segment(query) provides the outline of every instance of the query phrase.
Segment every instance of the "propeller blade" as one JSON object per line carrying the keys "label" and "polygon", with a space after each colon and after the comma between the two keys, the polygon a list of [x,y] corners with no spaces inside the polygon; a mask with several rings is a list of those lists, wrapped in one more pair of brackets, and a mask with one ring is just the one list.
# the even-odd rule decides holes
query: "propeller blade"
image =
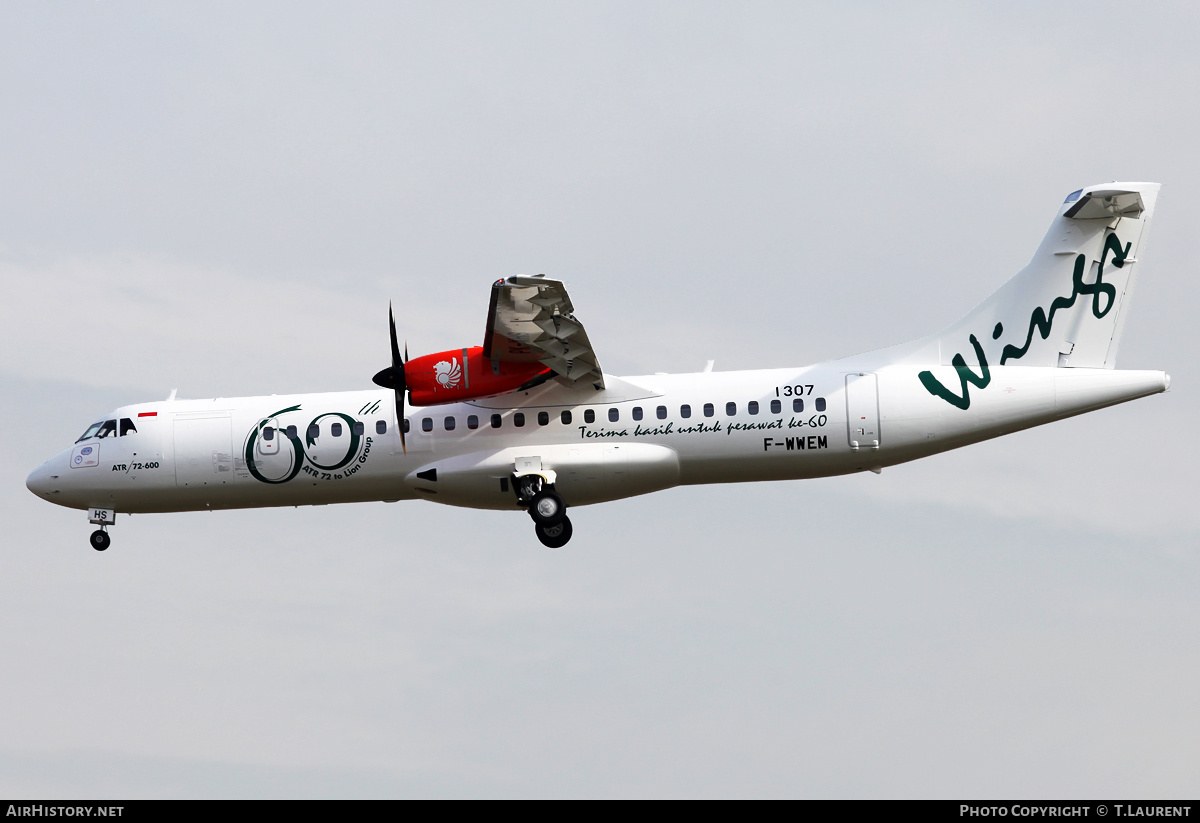
{"label": "propeller blade", "polygon": [[397,420],[402,447],[402,451],[406,456],[405,418],[404,417],[404,391],[396,390],[395,397]]}
{"label": "propeller blade", "polygon": [[405,360],[407,360],[407,344],[405,348],[405,358],[401,360],[393,310],[389,302],[389,321],[390,345],[392,365],[378,372],[373,378],[373,382],[380,387],[392,389],[395,395],[396,417],[403,451],[406,455],[406,443],[404,423],[404,397],[406,390]]}
{"label": "propeller blade", "polygon": [[389,301],[389,323],[390,341],[392,361],[393,368],[403,374],[403,362],[401,359],[398,345],[398,341],[394,319],[394,315],[391,303]]}

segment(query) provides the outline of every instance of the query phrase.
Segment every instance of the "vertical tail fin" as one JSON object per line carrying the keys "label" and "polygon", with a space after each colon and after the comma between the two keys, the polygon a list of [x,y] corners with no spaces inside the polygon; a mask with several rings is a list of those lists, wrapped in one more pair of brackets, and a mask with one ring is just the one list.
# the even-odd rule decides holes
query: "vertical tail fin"
{"label": "vertical tail fin", "polygon": [[1030,264],[959,322],[907,350],[900,360],[960,366],[1010,365],[1060,367],[1114,368],[1142,251],[1160,187],[1157,183],[1117,182],[1083,188],[1067,196]]}

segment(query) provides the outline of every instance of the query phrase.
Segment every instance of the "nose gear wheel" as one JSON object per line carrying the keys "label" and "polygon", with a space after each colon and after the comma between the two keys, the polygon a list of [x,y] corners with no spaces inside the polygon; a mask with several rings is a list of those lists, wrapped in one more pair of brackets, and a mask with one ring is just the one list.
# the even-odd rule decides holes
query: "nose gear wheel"
{"label": "nose gear wheel", "polygon": [[93,549],[102,552],[109,548],[111,542],[111,538],[104,529],[98,529],[91,534],[90,539],[90,543]]}

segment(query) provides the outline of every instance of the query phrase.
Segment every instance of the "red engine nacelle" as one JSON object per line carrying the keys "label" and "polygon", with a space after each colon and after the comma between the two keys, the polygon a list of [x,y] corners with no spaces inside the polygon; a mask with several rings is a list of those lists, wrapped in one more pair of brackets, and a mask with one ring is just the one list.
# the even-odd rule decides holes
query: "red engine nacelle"
{"label": "red engine nacelle", "polygon": [[435,405],[498,395],[516,390],[528,383],[536,383],[552,375],[552,371],[540,362],[512,362],[494,361],[482,356],[483,347],[477,346],[421,356],[405,363],[404,372],[411,403],[416,406]]}

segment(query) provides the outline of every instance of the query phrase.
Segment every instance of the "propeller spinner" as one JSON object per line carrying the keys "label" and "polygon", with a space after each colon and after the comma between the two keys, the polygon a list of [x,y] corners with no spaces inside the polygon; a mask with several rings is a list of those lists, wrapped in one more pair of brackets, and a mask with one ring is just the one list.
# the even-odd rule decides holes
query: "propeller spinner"
{"label": "propeller spinner", "polygon": [[[378,372],[373,378],[373,382],[380,387],[392,389],[395,395],[396,417],[403,451],[406,455],[404,405],[404,396],[407,389],[405,371],[405,359],[401,358],[392,308],[389,302],[389,324],[392,365]],[[407,354],[407,344],[404,352]]]}

